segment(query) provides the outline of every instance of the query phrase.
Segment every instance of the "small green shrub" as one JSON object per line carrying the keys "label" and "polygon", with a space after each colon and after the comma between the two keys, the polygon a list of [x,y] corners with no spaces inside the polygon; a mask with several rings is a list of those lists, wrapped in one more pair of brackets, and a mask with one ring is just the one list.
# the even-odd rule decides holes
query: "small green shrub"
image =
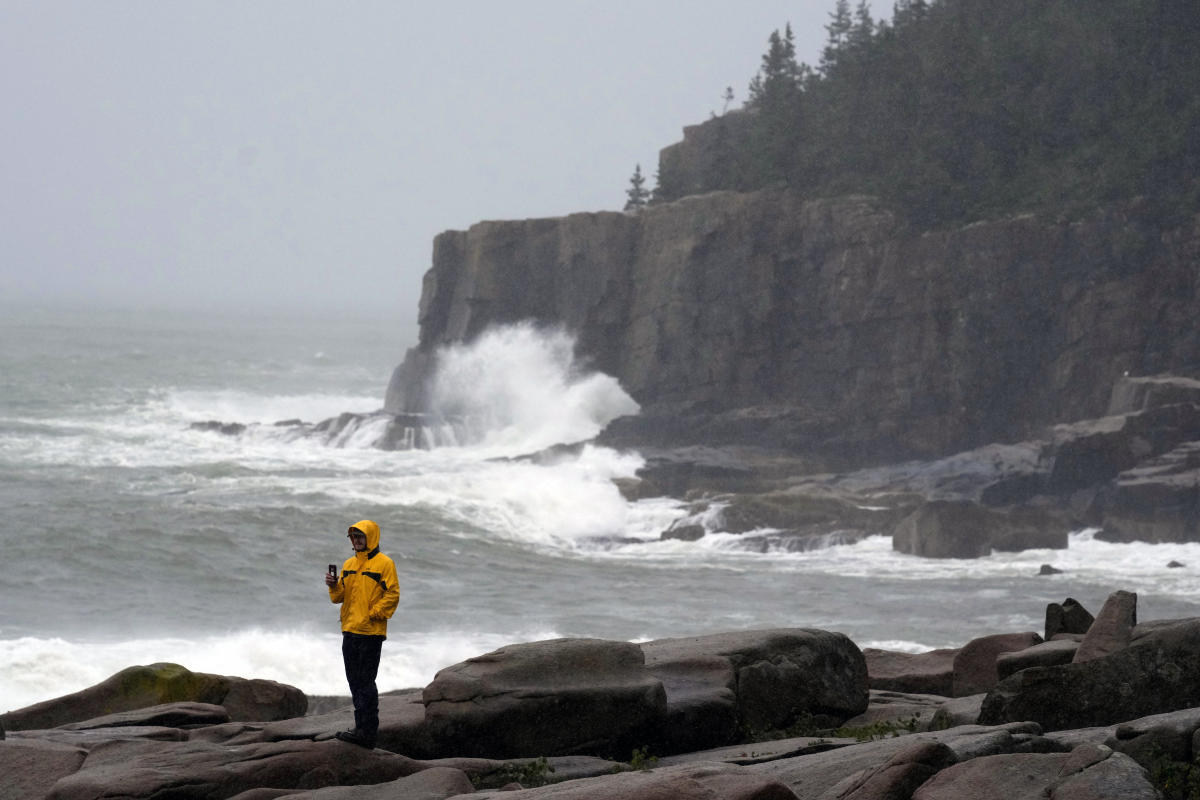
{"label": "small green shrub", "polygon": [[475,789],[495,788],[515,782],[526,788],[532,788],[542,786],[552,782],[550,776],[555,770],[544,756],[539,758],[521,763],[507,762],[497,771],[484,774],[473,774],[470,779]]}
{"label": "small green shrub", "polygon": [[893,721],[879,721],[862,726],[842,727],[833,731],[832,735],[837,738],[854,738],[858,741],[863,742],[896,737],[917,731],[918,719],[915,715],[908,719]]}
{"label": "small green shrub", "polygon": [[1155,754],[1149,766],[1150,780],[1161,793],[1164,800],[1200,800],[1200,755],[1189,762],[1176,761],[1160,751]]}
{"label": "small green shrub", "polygon": [[648,747],[644,746],[641,748],[635,748],[632,752],[631,758],[629,762],[630,766],[633,770],[645,770],[650,769],[657,765],[659,759],[657,756],[649,755]]}

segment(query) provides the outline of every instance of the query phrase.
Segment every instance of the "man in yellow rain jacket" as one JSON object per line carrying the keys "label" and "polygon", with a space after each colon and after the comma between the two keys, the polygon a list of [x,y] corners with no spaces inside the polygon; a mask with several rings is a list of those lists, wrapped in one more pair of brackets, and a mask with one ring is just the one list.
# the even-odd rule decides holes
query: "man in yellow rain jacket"
{"label": "man in yellow rain jacket", "polygon": [[355,729],[339,732],[336,738],[369,748],[375,747],[379,724],[376,679],[383,642],[386,638],[387,622],[398,606],[399,594],[396,570],[393,560],[379,550],[380,528],[374,521],[362,520],[349,527],[348,536],[355,553],[344,562],[340,576],[327,574],[326,581],[331,601],[341,605],[342,649],[345,671],[353,702],[355,721]]}

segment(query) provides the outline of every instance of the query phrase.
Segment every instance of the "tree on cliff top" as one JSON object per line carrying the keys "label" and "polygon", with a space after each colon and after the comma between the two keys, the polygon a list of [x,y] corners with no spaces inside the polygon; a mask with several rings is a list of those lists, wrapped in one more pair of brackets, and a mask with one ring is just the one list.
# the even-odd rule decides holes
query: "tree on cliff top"
{"label": "tree on cliff top", "polygon": [[[796,63],[789,27],[772,33],[745,107],[752,121],[731,145],[737,169],[720,166],[686,181],[691,191],[758,188],[782,182],[812,197],[858,192],[877,195],[922,228],[1045,207],[1073,218],[1108,202],[1140,196],[1183,215],[1200,209],[1200,18],[1193,0],[1097,0],[1087,5],[1061,0],[896,0],[892,22],[873,22],[865,0],[852,9],[849,0],[837,0],[827,28],[827,44],[817,71]],[[672,165],[665,176],[673,181],[680,165]]]}
{"label": "tree on cliff top", "polygon": [[646,205],[649,200],[651,195],[650,191],[644,188],[645,180],[641,172],[640,163],[635,166],[635,170],[630,179],[630,186],[626,192],[627,200],[624,207],[624,211],[639,210]]}
{"label": "tree on cliff top", "polygon": [[802,127],[796,123],[802,114],[803,87],[810,68],[796,62],[793,31],[788,23],[782,35],[775,29],[768,38],[768,51],[763,55],[761,68],[749,84],[747,107],[756,115],[749,157],[738,172],[738,180],[745,185],[758,186],[772,183],[785,173],[797,148]]}

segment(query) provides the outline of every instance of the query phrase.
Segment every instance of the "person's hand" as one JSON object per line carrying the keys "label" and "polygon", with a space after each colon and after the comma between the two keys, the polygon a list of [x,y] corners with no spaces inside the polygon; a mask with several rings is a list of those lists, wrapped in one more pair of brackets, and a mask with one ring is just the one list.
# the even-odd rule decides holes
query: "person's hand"
{"label": "person's hand", "polygon": [[325,575],[325,582],[328,588],[332,588],[336,586],[337,582],[337,578],[327,572]]}

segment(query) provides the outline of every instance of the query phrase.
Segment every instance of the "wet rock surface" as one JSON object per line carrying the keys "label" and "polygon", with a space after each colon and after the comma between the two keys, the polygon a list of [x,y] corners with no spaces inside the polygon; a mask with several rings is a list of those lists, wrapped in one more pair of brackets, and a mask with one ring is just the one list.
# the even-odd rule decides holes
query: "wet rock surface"
{"label": "wet rock surface", "polygon": [[[1042,652],[1079,644],[1071,637],[1043,643],[1030,631],[978,637],[962,647],[931,654],[864,653],[842,635],[808,628],[744,631],[633,644],[598,640],[557,640],[513,645],[448,668],[428,688],[381,697],[380,749],[369,750],[332,739],[353,717],[349,706],[313,716],[266,722],[229,721],[222,706],[189,702],[156,704],[45,728],[11,731],[0,744],[0,798],[276,798],[445,798],[449,797],[780,798],[839,800],[974,798],[1155,798],[1151,776],[1191,764],[1200,734],[1200,619],[1147,621],[1128,633],[1128,644],[1081,662],[1038,667]],[[991,682],[990,692],[962,697],[867,688],[869,680],[921,685],[933,673],[949,689]],[[492,730],[490,739],[446,734],[446,704],[458,696],[473,707],[460,731]],[[1113,613],[1102,610],[1092,628],[1111,642],[1108,619],[1131,619],[1133,593],[1114,592]]]}

